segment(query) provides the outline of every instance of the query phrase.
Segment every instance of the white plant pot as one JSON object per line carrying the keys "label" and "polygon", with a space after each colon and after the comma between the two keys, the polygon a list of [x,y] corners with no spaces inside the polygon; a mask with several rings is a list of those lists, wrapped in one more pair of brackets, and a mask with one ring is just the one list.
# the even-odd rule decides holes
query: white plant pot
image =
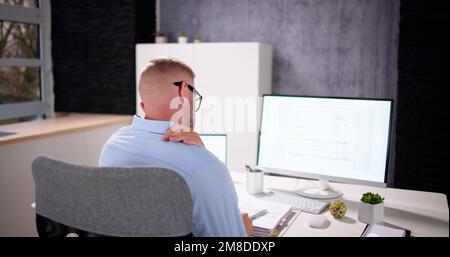
{"label": "white plant pot", "polygon": [[359,202],[358,219],[361,222],[368,224],[372,224],[379,223],[384,221],[384,203],[380,203],[375,205],[362,202]]}
{"label": "white plant pot", "polygon": [[182,44],[186,44],[188,42],[188,38],[186,37],[178,37],[178,43]]}
{"label": "white plant pot", "polygon": [[159,44],[166,43],[167,43],[167,37],[165,36],[156,36],[155,39],[155,43]]}
{"label": "white plant pot", "polygon": [[202,40],[200,39],[194,39],[194,43],[202,43]]}

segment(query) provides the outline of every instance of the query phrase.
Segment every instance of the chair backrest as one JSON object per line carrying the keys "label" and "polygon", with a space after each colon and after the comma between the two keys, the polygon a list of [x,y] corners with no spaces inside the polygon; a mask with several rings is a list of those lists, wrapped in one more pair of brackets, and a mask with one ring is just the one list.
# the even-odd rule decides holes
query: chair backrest
{"label": "chair backrest", "polygon": [[[67,231],[86,231],[86,235],[119,236],[186,236],[192,234],[192,201],[189,189],[183,178],[177,173],[169,169],[158,167],[90,167],[66,163],[48,157],[40,156],[35,159],[32,164],[32,169],[35,185],[36,217],[38,231],[40,236],[61,236],[60,233],[52,233],[45,222],[50,220],[56,222],[52,226],[65,226]],[[73,230],[67,230],[67,226]]]}

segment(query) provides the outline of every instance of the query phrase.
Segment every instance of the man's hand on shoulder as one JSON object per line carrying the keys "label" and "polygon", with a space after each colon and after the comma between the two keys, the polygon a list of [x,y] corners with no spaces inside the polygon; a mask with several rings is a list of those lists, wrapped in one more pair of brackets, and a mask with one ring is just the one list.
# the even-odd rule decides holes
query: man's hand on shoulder
{"label": "man's hand on shoulder", "polygon": [[186,144],[192,145],[196,145],[201,147],[205,147],[198,133],[194,132],[185,132],[179,129],[169,128],[166,133],[162,138],[162,141],[169,142],[167,141],[176,142],[180,142]]}

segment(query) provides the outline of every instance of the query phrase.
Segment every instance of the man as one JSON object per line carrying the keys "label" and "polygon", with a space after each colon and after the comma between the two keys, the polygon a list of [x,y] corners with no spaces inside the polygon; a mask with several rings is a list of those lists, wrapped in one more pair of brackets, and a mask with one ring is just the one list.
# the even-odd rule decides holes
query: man
{"label": "man", "polygon": [[193,236],[247,236],[251,230],[251,222],[247,214],[240,214],[237,204],[237,196],[226,166],[212,154],[204,148],[199,135],[192,131],[194,124],[194,96],[200,97],[194,86],[195,73],[187,65],[178,60],[170,58],[159,58],[151,61],[141,74],[139,84],[139,92],[142,100],[140,104],[145,114],[143,118],[135,116],[131,125],[120,129],[106,142],[102,151],[99,162],[99,166],[135,166],[156,165],[171,169],[183,176],[188,185],[192,195],[193,203]]}

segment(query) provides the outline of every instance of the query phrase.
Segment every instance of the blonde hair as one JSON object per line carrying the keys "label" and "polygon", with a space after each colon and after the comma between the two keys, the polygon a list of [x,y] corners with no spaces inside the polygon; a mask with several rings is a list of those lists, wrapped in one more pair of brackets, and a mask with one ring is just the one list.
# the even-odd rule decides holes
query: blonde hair
{"label": "blonde hair", "polygon": [[195,78],[195,74],[193,71],[187,64],[180,60],[172,57],[159,57],[161,58],[157,58],[150,61],[148,66],[145,68],[143,73],[148,70],[151,70],[162,74],[177,71],[183,71],[188,73],[192,78],[193,79]]}

